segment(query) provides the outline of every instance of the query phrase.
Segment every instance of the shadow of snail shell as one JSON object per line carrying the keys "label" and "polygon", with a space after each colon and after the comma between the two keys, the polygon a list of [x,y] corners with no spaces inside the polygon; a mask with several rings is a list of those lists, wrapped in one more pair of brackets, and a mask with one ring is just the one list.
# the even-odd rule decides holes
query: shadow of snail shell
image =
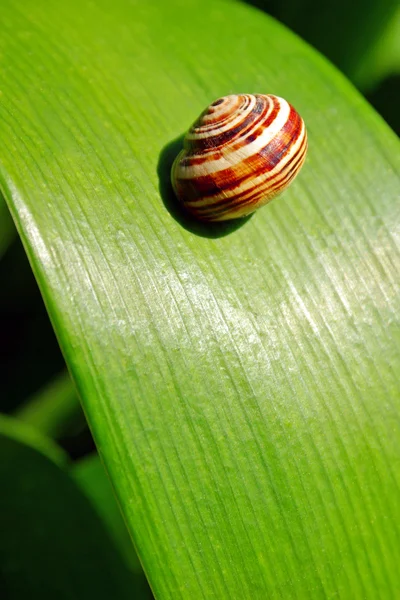
{"label": "shadow of snail shell", "polygon": [[246,216],[265,204],[289,186],[303,165],[307,150],[307,135],[303,120],[293,107],[285,100],[274,95],[248,94],[226,96],[215,100],[199,117],[185,136],[184,148],[176,158],[172,168],[171,179],[175,194],[187,211],[202,221],[222,221]]}

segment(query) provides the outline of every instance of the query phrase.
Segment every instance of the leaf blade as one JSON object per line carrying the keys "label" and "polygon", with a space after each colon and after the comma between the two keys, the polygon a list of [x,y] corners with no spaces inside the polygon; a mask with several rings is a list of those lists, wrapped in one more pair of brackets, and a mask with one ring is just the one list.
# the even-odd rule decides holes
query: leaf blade
{"label": "leaf blade", "polygon": [[[353,597],[392,593],[398,584],[395,557],[399,550],[398,509],[395,503],[399,474],[399,457],[392,432],[398,430],[398,383],[394,375],[399,361],[397,320],[398,258],[396,189],[399,153],[397,140],[348,83],[316,54],[274,22],[239,4],[219,2],[143,6],[118,0],[111,8],[74,1],[65,6],[37,3],[24,15],[9,2],[6,11],[20,31],[30,34],[29,42],[5,34],[2,44],[24,67],[25,96],[2,98],[3,135],[16,146],[18,161],[1,155],[1,180],[22,234],[63,350],[152,587],[159,598],[250,598],[279,597],[288,591],[299,598],[351,592]],[[242,91],[270,91],[289,98],[304,117],[310,133],[309,159],[293,189],[225,237],[201,237],[172,218],[161,201],[156,169],[163,149],[187,127],[205,105],[219,95]],[[16,72],[12,71],[4,85],[15,85]],[[158,171],[167,178],[167,163]]]}

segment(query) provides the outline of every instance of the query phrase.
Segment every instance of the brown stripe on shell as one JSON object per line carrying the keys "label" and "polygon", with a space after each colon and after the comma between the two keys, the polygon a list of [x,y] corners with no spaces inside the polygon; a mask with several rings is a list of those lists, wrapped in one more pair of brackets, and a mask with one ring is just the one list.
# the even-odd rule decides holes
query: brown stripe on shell
{"label": "brown stripe on shell", "polygon": [[250,188],[244,193],[240,190],[233,196],[223,198],[219,201],[214,201],[207,206],[213,205],[216,209],[220,201],[222,205],[225,201],[231,204],[231,206],[242,203],[250,204],[258,201],[260,198],[271,199],[283,189],[301,167],[305,158],[308,143],[304,142],[301,147],[300,151],[296,155],[291,162],[286,165],[283,176],[281,171],[272,177],[263,181],[261,185],[254,188]]}
{"label": "brown stripe on shell", "polygon": [[[207,133],[212,130],[217,126],[220,127],[224,126],[238,117],[238,114],[244,114],[251,105],[253,97],[249,95],[237,95],[235,96],[229,96],[219,99],[223,101],[218,105],[212,104],[202,113],[189,130],[187,136],[189,139],[193,136],[203,133]],[[221,106],[216,111],[215,106]],[[234,98],[234,106],[232,106],[232,101]]]}
{"label": "brown stripe on shell", "polygon": [[[292,164],[289,170],[283,177],[279,178],[279,173],[269,180],[266,180],[260,188],[248,190],[247,195],[243,195],[240,191],[234,196],[227,197],[199,206],[195,204],[190,205],[191,212],[195,213],[199,216],[203,215],[205,219],[208,214],[217,216],[229,212],[235,213],[238,208],[247,207],[250,209],[247,213],[252,212],[258,207],[260,199],[264,200],[261,204],[265,204],[274,198],[282,189],[287,187],[294,178],[304,162],[307,149],[307,144],[305,140],[301,148],[301,153],[296,154],[297,159],[295,164]],[[255,208],[251,209],[252,205]]]}
{"label": "brown stripe on shell", "polygon": [[[293,107],[283,99],[273,96],[251,95],[240,95],[237,99],[230,96],[215,101],[200,117],[192,127],[185,141],[185,150],[177,157],[172,170],[172,181],[177,196],[192,214],[203,220],[221,220],[239,217],[250,213],[267,202],[287,187],[297,174],[305,160],[307,148],[307,136],[303,121]],[[200,174],[190,177],[190,172],[197,169]],[[232,105],[236,107],[230,116],[227,111]],[[232,166],[226,167],[226,162],[233,162]],[[209,173],[203,174],[207,164]],[[255,153],[246,157],[246,151]],[[211,173],[214,163],[216,170]],[[273,137],[269,139],[269,129]],[[265,134],[257,144],[257,139]],[[260,142],[266,144],[260,148]]]}
{"label": "brown stripe on shell", "polygon": [[[296,163],[285,176],[276,181],[273,185],[270,184],[271,180],[267,180],[265,185],[256,191],[250,189],[248,197],[243,197],[240,193],[234,197],[228,197],[219,201],[201,206],[194,204],[190,207],[191,212],[195,213],[202,218],[213,216],[213,220],[220,220],[217,218],[224,214],[231,213],[231,218],[236,218],[236,213],[242,209],[247,207],[246,214],[253,212],[259,207],[267,203],[271,200],[290,184],[297,174],[304,162],[307,148],[306,142],[302,148],[302,152]],[[259,203],[262,198],[262,204]]]}
{"label": "brown stripe on shell", "polygon": [[[224,151],[234,141],[245,135],[248,130],[252,128],[264,119],[270,109],[270,105],[262,100],[257,98],[256,103],[251,113],[243,118],[237,125],[219,134],[221,127],[226,123],[217,122],[206,138],[202,137],[191,137],[190,133],[202,133],[201,129],[197,130],[190,130],[188,135],[187,144],[188,158],[193,156],[195,165],[197,154],[208,153],[211,151],[218,150]],[[280,105],[274,105],[273,110],[263,124],[264,128],[274,121]]]}
{"label": "brown stripe on shell", "polygon": [[207,198],[208,201],[202,205],[198,205],[198,200],[194,199],[190,202],[191,209],[206,210],[210,208],[217,211],[221,205],[228,205],[232,208],[238,204],[250,204],[258,201],[263,198],[266,201],[279,193],[282,189],[288,185],[290,181],[301,167],[304,161],[307,147],[306,139],[303,142],[297,153],[292,156],[290,161],[287,162],[284,169],[285,173],[283,177],[280,177],[281,171],[269,178],[265,178],[256,188],[251,187],[244,192],[239,185],[234,189],[230,195],[226,195],[226,191],[222,191],[211,198]]}
{"label": "brown stripe on shell", "polygon": [[[232,195],[226,195],[226,190],[223,191],[224,197],[220,200],[216,197],[210,198],[207,204],[217,206],[219,202],[234,202],[237,200],[241,202],[246,202],[251,199],[268,195],[268,197],[280,192],[281,187],[286,187],[286,179],[287,175],[299,169],[303,164],[307,148],[307,140],[304,138],[297,152],[291,156],[290,160],[285,163],[280,170],[271,177],[266,177],[260,184],[255,187],[251,187],[244,192],[242,185],[238,185],[233,191]],[[284,177],[281,176],[284,170]]]}
{"label": "brown stripe on shell", "polygon": [[217,127],[221,128],[237,118],[238,114],[245,114],[248,108],[250,107],[252,99],[250,95],[240,95],[235,97],[235,104],[233,108],[232,103],[232,97],[229,96],[221,99],[223,101],[219,109],[215,110],[214,106],[220,106],[213,104],[209,106],[195,122],[189,130],[187,135],[188,139],[195,137],[203,133],[208,133]]}
{"label": "brown stripe on shell", "polygon": [[[246,182],[274,169],[277,165],[289,152],[293,145],[298,139],[302,131],[302,120],[296,111],[291,107],[288,119],[280,132],[264,147],[260,149],[257,153],[246,158],[237,164],[229,168],[217,171],[211,175],[201,175],[189,181],[195,187],[197,199],[201,199],[214,196],[218,194],[230,192],[246,183]],[[178,181],[183,185],[190,180],[180,179],[178,176]],[[244,148],[248,142],[244,139],[242,143]],[[194,197],[189,201],[195,201]]]}

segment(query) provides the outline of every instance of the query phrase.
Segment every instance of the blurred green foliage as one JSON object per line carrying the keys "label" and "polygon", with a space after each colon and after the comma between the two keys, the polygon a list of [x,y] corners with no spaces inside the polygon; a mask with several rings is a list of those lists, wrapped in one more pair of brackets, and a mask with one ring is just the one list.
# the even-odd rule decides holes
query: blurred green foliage
{"label": "blurred green foliage", "polygon": [[0,455],[8,460],[0,460],[0,479],[3,491],[0,495],[0,579],[5,589],[4,599],[9,600],[28,598],[47,600],[58,598],[74,600],[92,598],[108,600],[114,598],[127,600],[135,597],[135,589],[144,598],[140,591],[146,587],[143,575],[134,573],[123,561],[105,525],[92,504],[66,469],[64,456],[44,438],[31,432],[30,428],[0,416]]}
{"label": "blurred green foliage", "polygon": [[338,0],[334,2],[311,0],[246,0],[251,4],[270,14],[289,27],[328,58],[365,94],[367,98],[382,115],[393,129],[400,135],[399,113],[398,108],[400,104],[400,6],[398,0]]}

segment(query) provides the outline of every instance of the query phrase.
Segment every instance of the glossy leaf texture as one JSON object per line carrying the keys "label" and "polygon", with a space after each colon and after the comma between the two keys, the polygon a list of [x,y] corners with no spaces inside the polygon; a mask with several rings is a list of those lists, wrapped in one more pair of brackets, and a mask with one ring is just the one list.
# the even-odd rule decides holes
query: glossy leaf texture
{"label": "glossy leaf texture", "polygon": [[[0,184],[13,213],[86,414],[156,599],[368,598],[395,597],[400,584],[399,409],[400,334],[399,329],[399,144],[395,136],[342,76],[308,46],[261,12],[240,3],[205,0],[142,3],[134,0],[56,2],[52,0],[4,0],[1,38],[2,84],[0,132],[8,147],[0,150]],[[169,168],[180,142],[174,142],[212,99],[234,92],[273,93],[287,98],[303,116],[309,131],[309,156],[303,171],[287,193],[244,222],[207,227],[184,220],[175,206],[169,183]]]}

